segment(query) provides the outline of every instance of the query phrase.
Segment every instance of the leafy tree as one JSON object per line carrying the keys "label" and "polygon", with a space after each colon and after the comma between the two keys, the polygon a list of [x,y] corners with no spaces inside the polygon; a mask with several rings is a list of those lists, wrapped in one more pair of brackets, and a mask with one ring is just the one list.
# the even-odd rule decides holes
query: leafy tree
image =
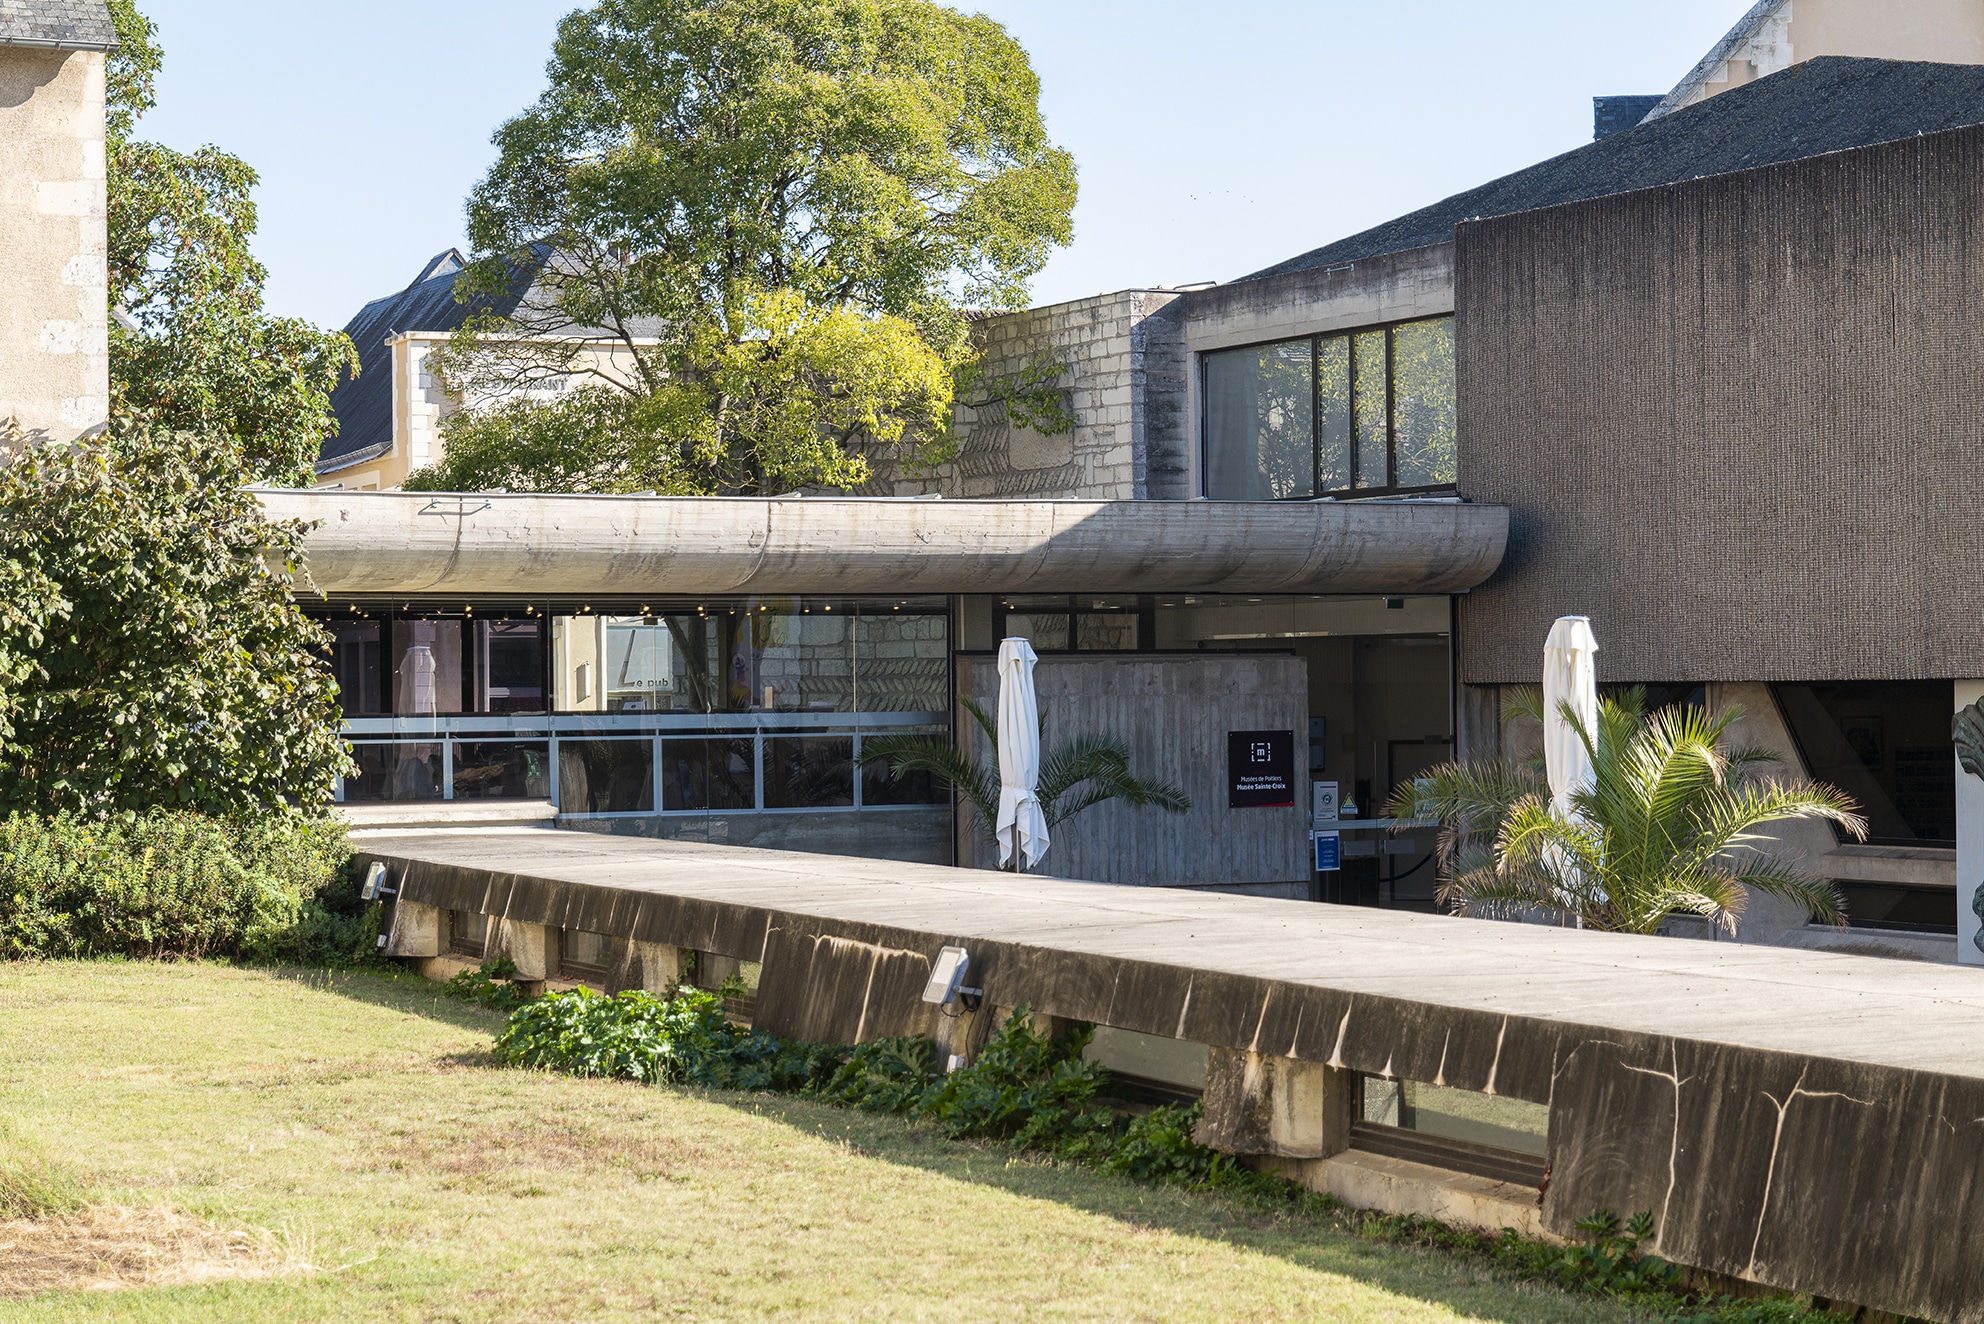
{"label": "leafy tree", "polygon": [[[1049,829],[1098,804],[1114,799],[1136,810],[1151,806],[1170,813],[1185,813],[1192,803],[1182,789],[1166,781],[1138,778],[1130,771],[1128,749],[1118,737],[1085,733],[1044,754],[1035,793]],[[989,833],[997,822],[1000,794],[997,767],[997,729],[995,720],[975,701],[965,697],[962,701],[992,746],[992,763],[982,765],[967,751],[936,735],[892,734],[865,738],[857,764],[885,763],[894,777],[928,772],[959,790]],[[1014,851],[1013,868],[1018,868],[1020,853]],[[1044,738],[1046,715],[1040,718]]]}
{"label": "leafy tree", "polygon": [[[1072,158],[1049,142],[1038,111],[1038,83],[1024,52],[996,22],[923,0],[607,0],[562,20],[543,97],[494,135],[500,158],[468,202],[469,231],[477,258],[457,287],[463,299],[504,297],[512,312],[471,317],[434,364],[465,401],[509,397],[526,403],[456,415],[445,435],[450,454],[419,486],[552,486],[581,479],[596,489],[750,494],[864,482],[871,448],[893,448],[913,466],[949,458],[945,428],[959,381],[1026,421],[1061,421],[1053,367],[1033,366],[1005,389],[978,378],[961,308],[1017,305],[1053,246],[1067,242],[1076,187]],[[544,439],[520,447],[532,457],[555,451],[577,415],[607,410],[618,396],[617,425],[581,457],[525,466],[504,451],[535,425]],[[577,406],[555,397],[578,387],[602,394]],[[529,294],[515,300],[519,271],[530,272]]]}
{"label": "leafy tree", "polygon": [[267,316],[261,303],[265,271],[248,250],[257,217],[250,195],[258,176],[246,163],[209,145],[189,154],[132,138],[138,119],[155,104],[153,84],[163,62],[153,26],[130,0],[109,0],[119,45],[107,64],[108,255],[112,413],[143,415],[163,427],[234,445],[252,478],[306,484],[323,439],[336,431],[328,396],[346,368],[356,372],[357,358],[347,338],[299,320]]}
{"label": "leafy tree", "polygon": [[[1450,875],[1439,896],[1460,911],[1512,917],[1542,907],[1575,916],[1588,928],[1652,934],[1672,913],[1698,914],[1732,932],[1752,889],[1798,902],[1822,920],[1840,920],[1840,900],[1831,886],[1766,851],[1755,828],[1788,819],[1827,819],[1864,838],[1865,824],[1852,801],[1830,785],[1765,778],[1759,769],[1778,760],[1768,749],[1734,746],[1727,736],[1743,710],[1674,706],[1646,713],[1644,690],[1633,689],[1620,699],[1600,699],[1596,731],[1588,731],[1566,705],[1565,713],[1592,757],[1594,783],[1573,796],[1575,815],[1569,821],[1554,816],[1543,763],[1496,760],[1444,765],[1398,790],[1388,811],[1396,817],[1441,822],[1440,859]],[[1541,699],[1531,690],[1508,705],[1509,714],[1542,720]]]}
{"label": "leafy tree", "polygon": [[346,768],[333,680],[320,660],[327,638],[292,601],[304,530],[297,522],[269,522],[252,494],[243,490],[232,450],[125,420],[99,440],[28,445],[0,473],[0,727],[0,811],[101,813],[166,807],[217,813],[266,812],[289,804],[313,812],[329,801],[333,778]]}

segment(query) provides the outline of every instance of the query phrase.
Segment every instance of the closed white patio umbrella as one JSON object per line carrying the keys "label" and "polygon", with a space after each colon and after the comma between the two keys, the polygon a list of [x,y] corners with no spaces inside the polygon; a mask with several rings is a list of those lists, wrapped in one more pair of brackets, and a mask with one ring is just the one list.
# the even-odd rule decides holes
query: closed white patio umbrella
{"label": "closed white patio umbrella", "polygon": [[1566,704],[1594,739],[1597,717],[1595,655],[1598,649],[1588,618],[1570,615],[1556,620],[1545,644],[1543,686],[1544,714],[1544,751],[1553,809],[1560,819],[1572,818],[1572,794],[1591,785],[1594,774],[1588,749],[1561,711]]}
{"label": "closed white patio umbrella", "polygon": [[997,717],[997,734],[1000,774],[1000,804],[995,830],[1002,869],[1012,858],[1016,849],[1020,852],[1023,871],[1037,863],[1050,846],[1044,813],[1036,797],[1040,766],[1039,718],[1033,676],[1036,656],[1026,638],[1007,638],[1001,642],[998,660],[1000,687]]}
{"label": "closed white patio umbrella", "polygon": [[1595,776],[1589,750],[1563,711],[1567,705],[1591,738],[1596,739],[1597,709],[1595,658],[1598,647],[1587,617],[1561,616],[1553,625],[1544,649],[1543,701],[1543,731],[1546,771],[1554,817],[1567,822],[1578,817],[1571,797],[1592,785]]}

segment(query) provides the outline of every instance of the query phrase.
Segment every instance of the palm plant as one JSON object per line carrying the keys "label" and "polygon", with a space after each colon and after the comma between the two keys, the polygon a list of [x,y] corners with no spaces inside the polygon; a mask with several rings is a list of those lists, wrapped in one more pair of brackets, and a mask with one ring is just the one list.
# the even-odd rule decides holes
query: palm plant
{"label": "palm plant", "polygon": [[[1765,778],[1758,770],[1779,760],[1770,750],[1730,743],[1727,735],[1743,710],[1677,706],[1646,713],[1644,691],[1636,688],[1618,699],[1600,699],[1595,731],[1587,731],[1567,705],[1563,711],[1589,752],[1595,776],[1590,787],[1574,793],[1571,818],[1554,815],[1542,762],[1480,761],[1439,767],[1394,794],[1389,811],[1397,818],[1439,821],[1442,826],[1438,855],[1447,878],[1439,900],[1461,912],[1511,918],[1541,908],[1564,912],[1590,928],[1651,934],[1673,913],[1694,914],[1732,932],[1751,889],[1801,903],[1818,919],[1841,922],[1840,898],[1830,885],[1761,848],[1760,825],[1788,819],[1827,819],[1863,839],[1867,828],[1853,801],[1830,785]],[[1504,711],[1542,721],[1541,697],[1532,691],[1520,693]]]}
{"label": "palm plant", "polygon": [[[1189,811],[1192,802],[1182,789],[1168,782],[1136,777],[1130,770],[1127,746],[1118,737],[1087,733],[1076,737],[1043,756],[1035,794],[1049,829],[1096,805],[1114,799],[1136,810],[1151,806],[1174,814]],[[980,763],[967,751],[936,735],[892,734],[865,738],[857,764],[885,763],[895,778],[923,771],[942,779],[959,791],[988,831],[998,822],[997,724],[976,701],[966,697],[961,701],[993,747],[991,766]],[[1039,719],[1044,743],[1046,714],[1042,712]],[[1020,853],[1015,851],[1012,867],[1017,870]]]}

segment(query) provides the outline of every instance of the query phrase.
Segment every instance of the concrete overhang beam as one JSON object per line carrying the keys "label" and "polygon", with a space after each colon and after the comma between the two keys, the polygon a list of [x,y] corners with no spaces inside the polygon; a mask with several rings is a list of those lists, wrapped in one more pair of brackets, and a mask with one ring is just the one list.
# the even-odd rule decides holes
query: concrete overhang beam
{"label": "concrete overhang beam", "polygon": [[1304,502],[925,500],[842,498],[708,498],[263,490],[257,493],[271,518],[307,520],[309,582],[329,593],[405,595],[863,593],[1186,592],[1447,594],[1471,589],[1497,569],[1506,546],[1507,508],[1448,501]]}

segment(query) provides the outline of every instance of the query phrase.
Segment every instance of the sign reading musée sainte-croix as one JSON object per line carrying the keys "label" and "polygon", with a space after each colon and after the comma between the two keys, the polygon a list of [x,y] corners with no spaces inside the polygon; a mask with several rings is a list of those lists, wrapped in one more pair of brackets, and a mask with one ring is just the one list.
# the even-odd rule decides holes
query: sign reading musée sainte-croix
{"label": "sign reading mus\u00e9e sainte-croix", "polygon": [[1228,732],[1229,808],[1268,807],[1292,807],[1295,803],[1294,772],[1294,731]]}

